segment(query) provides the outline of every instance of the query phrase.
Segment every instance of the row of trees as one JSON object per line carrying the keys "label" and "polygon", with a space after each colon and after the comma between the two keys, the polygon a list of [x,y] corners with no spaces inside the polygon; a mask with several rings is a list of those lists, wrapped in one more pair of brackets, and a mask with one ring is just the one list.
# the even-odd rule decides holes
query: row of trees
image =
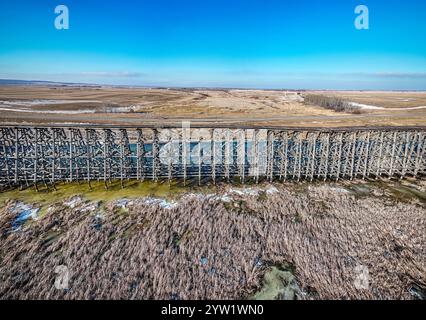
{"label": "row of trees", "polygon": [[361,113],[362,109],[359,107],[353,105],[349,102],[344,100],[341,98],[333,96],[329,96],[318,94],[309,94],[304,96],[304,100],[306,104],[317,105],[324,108],[333,110],[337,112],[357,113]]}

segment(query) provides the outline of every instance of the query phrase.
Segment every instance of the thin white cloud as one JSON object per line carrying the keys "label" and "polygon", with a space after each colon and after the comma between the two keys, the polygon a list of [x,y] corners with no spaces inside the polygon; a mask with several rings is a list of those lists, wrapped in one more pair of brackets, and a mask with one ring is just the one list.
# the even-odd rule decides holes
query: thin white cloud
{"label": "thin white cloud", "polygon": [[118,71],[113,71],[115,72],[106,71],[108,72],[88,72],[72,73],[72,75],[76,76],[97,77],[109,77],[128,78],[135,78],[145,76],[146,74],[139,72]]}
{"label": "thin white cloud", "polygon": [[410,72],[381,72],[383,73],[378,73],[374,74],[378,77],[391,78],[404,78],[419,79],[426,78],[426,72],[420,72],[416,73]]}
{"label": "thin white cloud", "polygon": [[84,71],[82,72],[42,73],[0,73],[0,77],[9,77],[24,78],[29,79],[41,77],[45,78],[47,77],[51,77],[55,79],[59,77],[60,78],[66,77],[77,78],[85,78],[83,79],[92,78],[138,78],[145,77],[148,75],[140,72],[118,71]]}
{"label": "thin white cloud", "polygon": [[[426,72],[354,72],[350,73],[330,73],[329,75],[348,77],[365,78],[378,78],[401,79],[421,79],[426,78]],[[327,73],[323,73],[322,75],[327,75],[327,74]]]}

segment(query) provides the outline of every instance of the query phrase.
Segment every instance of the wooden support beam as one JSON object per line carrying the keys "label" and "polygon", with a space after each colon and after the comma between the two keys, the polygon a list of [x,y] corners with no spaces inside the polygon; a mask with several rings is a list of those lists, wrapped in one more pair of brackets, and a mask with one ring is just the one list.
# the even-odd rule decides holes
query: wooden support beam
{"label": "wooden support beam", "polygon": [[120,153],[120,164],[119,162],[120,170],[120,184],[121,188],[124,188],[124,132],[122,131],[120,131],[121,136],[120,139],[119,143]]}
{"label": "wooden support beam", "polygon": [[14,172],[14,183],[17,184],[18,182],[18,173],[19,167],[18,169],[19,153],[20,146],[19,139],[19,135],[18,128],[15,128],[14,132],[15,134],[15,152],[14,167],[15,165]]}
{"label": "wooden support beam", "polygon": [[425,160],[425,158],[424,160],[426,150],[425,141],[425,136],[422,132],[418,132],[418,140],[416,156],[415,165],[414,176],[417,176],[420,170],[422,162],[424,165]]}
{"label": "wooden support beam", "polygon": [[225,142],[224,157],[224,174],[225,178],[229,183],[230,179],[230,165],[232,160],[231,157],[231,134],[230,129],[226,129],[225,132],[225,137],[224,144]]}
{"label": "wooden support beam", "polygon": [[107,129],[103,131],[103,178],[106,190],[107,188],[108,190],[107,181],[108,160],[109,158],[108,137],[108,133]]}
{"label": "wooden support beam", "polygon": [[410,133],[412,132],[407,132],[406,134],[406,138],[404,148],[404,153],[403,166],[400,179],[404,178],[408,170],[408,168],[412,153],[413,153],[414,149],[415,136]]}
{"label": "wooden support beam", "polygon": [[370,142],[370,132],[367,133],[366,146],[364,160],[364,164],[363,179],[364,179],[369,175],[368,172],[369,164],[369,160]]}
{"label": "wooden support beam", "polygon": [[252,173],[254,177],[254,180],[256,184],[259,182],[259,143],[258,139],[259,131],[258,129],[254,129],[253,133],[252,148],[253,153],[252,164]]}
{"label": "wooden support beam", "polygon": [[300,181],[301,177],[301,172],[303,156],[302,151],[302,142],[300,134],[300,132],[297,138],[298,140],[298,160],[297,177],[297,181]]}
{"label": "wooden support beam", "polygon": [[74,144],[73,136],[73,132],[71,128],[69,131],[69,181],[72,182],[73,180],[73,142]]}
{"label": "wooden support beam", "polygon": [[215,129],[211,129],[210,131],[211,143],[211,171],[212,169],[211,176],[213,184],[216,184],[216,152],[215,133]]}
{"label": "wooden support beam", "polygon": [[240,182],[244,184],[245,182],[245,177],[246,157],[246,130],[242,129],[240,132],[238,142],[237,141],[238,148],[237,153],[238,151],[238,163],[240,179]]}
{"label": "wooden support beam", "polygon": [[391,179],[392,178],[394,173],[394,169],[395,155],[397,142],[396,138],[397,136],[397,132],[394,132],[393,136],[392,151],[390,162],[389,175],[389,179]]}
{"label": "wooden support beam", "polygon": [[3,137],[3,141],[1,141],[2,148],[3,150],[3,154],[4,164],[6,168],[6,175],[5,179],[7,182],[7,184],[10,188],[11,186],[11,177],[9,163],[9,158],[7,144],[7,131],[10,131],[7,129],[2,129]]}
{"label": "wooden support beam", "polygon": [[343,133],[339,133],[338,138],[338,151],[337,160],[336,177],[336,181],[338,181],[341,175],[342,156],[343,144]]}
{"label": "wooden support beam", "polygon": [[274,153],[274,132],[270,130],[268,130],[267,135],[267,176],[270,182],[272,182],[274,177],[274,158],[275,160]]}
{"label": "wooden support beam", "polygon": [[[159,177],[160,166],[159,147],[159,140],[158,131],[157,129],[153,129],[153,134],[152,155],[152,180],[156,182],[158,181]],[[184,178],[185,180],[186,178],[186,174],[185,174]],[[185,173],[186,171],[186,165],[185,167]]]}
{"label": "wooden support beam", "polygon": [[280,147],[279,151],[280,159],[280,168],[279,179],[285,181],[287,177],[288,156],[288,138],[286,130],[285,132],[280,132],[279,142],[280,140]]}
{"label": "wooden support beam", "polygon": [[356,177],[355,164],[355,158],[357,145],[358,139],[358,132],[355,132],[353,138],[352,143],[351,158],[351,162],[350,179],[352,180]]}
{"label": "wooden support beam", "polygon": [[87,147],[86,153],[87,151],[86,160],[86,170],[87,180],[89,188],[89,189],[93,189],[91,187],[91,168],[92,148],[92,140],[91,133],[90,129],[86,129],[86,149]]}
{"label": "wooden support beam", "polygon": [[324,156],[324,181],[326,181],[328,177],[328,171],[330,152],[330,133],[328,132],[324,134],[326,135],[326,137],[324,145],[323,158]]}
{"label": "wooden support beam", "polygon": [[36,190],[37,192],[38,190],[38,185],[37,187],[38,177],[38,129],[35,129],[34,136],[34,144],[33,142],[34,150],[34,166],[33,171],[34,169],[33,179],[33,183]]}
{"label": "wooden support beam", "polygon": [[376,179],[380,177],[382,173],[382,169],[383,157],[383,150],[384,136],[384,132],[381,132],[380,134],[379,147],[379,154],[377,160],[377,166],[376,175]]}
{"label": "wooden support beam", "polygon": [[144,146],[143,133],[141,129],[137,129],[137,133],[136,152],[136,161],[137,169],[136,167],[137,175],[137,180],[142,181],[144,180],[145,176],[144,166],[145,164],[145,153]]}
{"label": "wooden support beam", "polygon": [[317,141],[317,136],[316,132],[313,136],[312,145],[312,152],[310,158],[311,156],[311,170],[310,181],[312,182],[314,180],[316,159],[316,155],[317,145],[316,147]]}
{"label": "wooden support beam", "polygon": [[51,181],[53,187],[56,191],[56,183],[55,185],[56,179],[56,162],[57,158],[56,149],[56,131],[55,129],[51,129],[52,145],[52,155],[51,153],[52,158],[51,163],[52,163]]}
{"label": "wooden support beam", "polygon": [[198,158],[198,185],[201,185],[202,171],[202,162],[203,164],[202,158],[203,154],[202,153],[202,143],[203,139],[204,138],[200,137],[198,139],[197,145],[198,144],[197,156]]}

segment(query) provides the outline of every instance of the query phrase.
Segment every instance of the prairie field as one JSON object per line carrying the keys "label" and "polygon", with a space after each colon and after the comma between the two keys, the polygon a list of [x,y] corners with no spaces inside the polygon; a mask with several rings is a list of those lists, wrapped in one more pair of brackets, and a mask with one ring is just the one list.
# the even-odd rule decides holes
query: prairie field
{"label": "prairie field", "polygon": [[[195,124],[252,125],[265,126],[312,127],[377,126],[424,126],[426,122],[426,92],[334,91],[297,92],[297,91],[217,89],[176,89],[146,88],[71,86],[8,86],[0,86],[0,122],[5,124],[14,123],[40,123],[44,124],[65,123],[122,124],[120,125],[163,124],[179,125],[183,120],[188,120]],[[345,112],[323,108],[317,105],[305,103],[304,97],[311,94],[340,98],[356,105],[357,112]]]}

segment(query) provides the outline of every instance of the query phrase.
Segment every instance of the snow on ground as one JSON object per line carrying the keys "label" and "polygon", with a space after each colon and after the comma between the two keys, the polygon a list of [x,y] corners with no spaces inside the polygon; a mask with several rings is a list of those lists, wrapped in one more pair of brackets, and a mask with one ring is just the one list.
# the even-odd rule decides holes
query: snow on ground
{"label": "snow on ground", "polygon": [[17,202],[11,210],[11,213],[13,213],[17,215],[12,224],[12,230],[15,231],[19,231],[24,223],[31,218],[33,220],[37,220],[38,218],[38,213],[40,209],[38,208],[34,208],[30,205],[26,204],[22,202]]}
{"label": "snow on ground", "polygon": [[174,201],[169,201],[165,199],[149,198],[147,198],[143,201],[147,204],[150,204],[157,205],[165,209],[170,209],[168,210],[175,208],[179,204]]}
{"label": "snow on ground", "polygon": [[0,100],[0,105],[13,106],[23,106],[30,107],[34,106],[53,105],[64,104],[85,103],[101,103],[101,101],[95,100],[64,100],[44,99],[37,99],[33,100],[15,100],[11,101],[5,100]]}
{"label": "snow on ground", "polygon": [[358,107],[365,110],[380,110],[399,111],[410,110],[425,109],[426,107],[426,106],[409,107],[403,108],[387,108],[371,105],[358,103],[354,102],[350,102],[351,105],[355,107]]}
{"label": "snow on ground", "polygon": [[70,199],[64,202],[64,205],[72,209],[73,209],[82,203],[82,198],[79,196],[75,196]]}
{"label": "snow on ground", "polygon": [[250,188],[234,189],[232,188],[228,191],[231,193],[233,193],[241,196],[246,195],[250,195],[255,196],[259,194],[259,190],[258,189]]}
{"label": "snow on ground", "polygon": [[116,106],[112,107],[99,107],[91,109],[65,110],[41,110],[36,108],[41,106],[56,105],[64,105],[78,103],[102,103],[102,101],[94,100],[40,100],[16,100],[14,101],[0,100],[0,111],[8,111],[30,113],[53,114],[80,114],[101,112],[112,113],[124,113],[132,111],[137,111],[138,107],[137,105],[133,105],[126,107],[120,107]]}

